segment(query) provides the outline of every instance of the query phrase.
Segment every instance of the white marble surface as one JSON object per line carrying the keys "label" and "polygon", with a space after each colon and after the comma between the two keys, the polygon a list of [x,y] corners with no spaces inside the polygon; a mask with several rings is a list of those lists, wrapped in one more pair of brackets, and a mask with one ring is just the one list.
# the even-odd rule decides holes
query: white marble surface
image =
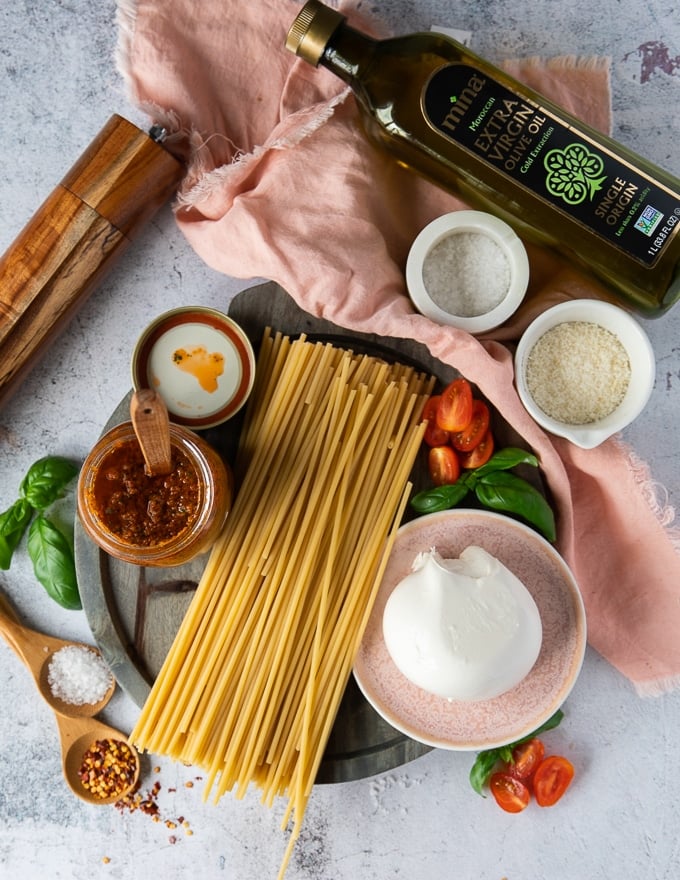
{"label": "white marble surface", "polygon": [[[676,782],[680,772],[680,694],[645,701],[602,659],[589,650],[580,680],[567,703],[568,720],[550,736],[551,747],[571,756],[578,776],[567,798],[553,810],[531,809],[519,817],[504,814],[468,787],[469,755],[436,751],[396,771],[357,782],[315,789],[302,836],[287,876],[292,880],[415,878],[419,880],[524,880],[528,878],[669,880],[680,876],[680,812]],[[227,796],[216,806],[201,802],[201,786],[192,769],[160,762],[158,775],[149,766],[145,786],[160,780],[162,819],[190,821],[192,836],[141,815],[85,805],[72,796],[61,779],[56,725],[24,669],[3,642],[0,646],[0,877],[30,880],[160,876],[253,879],[275,877],[284,847],[279,810],[267,811],[252,794],[242,802]],[[226,308],[232,295],[250,283],[221,277],[204,266],[176,230],[168,208],[152,222],[127,258],[107,279],[0,414],[0,508],[8,506],[28,465],[47,452],[81,459],[94,442],[110,412],[129,387],[128,358],[140,328],[151,316],[174,305],[196,303]],[[147,125],[128,103],[112,57],[116,40],[114,0],[27,0],[0,4],[0,152],[5,170],[0,180],[0,253],[6,247],[112,112]],[[620,139],[679,175],[680,21],[676,8],[660,0],[606,0],[594,5],[583,0],[477,0],[452,6],[441,0],[376,0],[375,5],[396,33],[428,28],[433,22],[471,30],[473,48],[494,59],[527,54],[594,53],[611,55],[615,132]],[[644,416],[625,433],[668,491],[669,504],[680,501],[678,414],[680,403],[680,309],[657,322],[645,322],[658,358],[657,386]],[[0,572],[0,587],[11,597],[27,624],[53,634],[92,640],[83,612],[63,611],[35,583],[24,552],[19,552],[10,572]],[[120,691],[105,712],[105,719],[126,730],[134,721],[136,709]],[[646,65],[642,45],[667,47]]]}

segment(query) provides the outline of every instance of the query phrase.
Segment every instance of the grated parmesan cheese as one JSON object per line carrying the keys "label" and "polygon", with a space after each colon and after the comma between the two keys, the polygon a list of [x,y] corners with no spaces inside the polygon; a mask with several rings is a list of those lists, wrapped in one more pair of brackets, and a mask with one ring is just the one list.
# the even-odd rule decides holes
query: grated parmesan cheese
{"label": "grated parmesan cheese", "polygon": [[624,398],[631,379],[631,367],[625,348],[615,334],[598,324],[582,321],[568,321],[557,325],[546,332],[535,344],[528,355],[526,367],[526,384],[535,402],[548,416],[566,424],[583,425],[599,421],[614,411]]}

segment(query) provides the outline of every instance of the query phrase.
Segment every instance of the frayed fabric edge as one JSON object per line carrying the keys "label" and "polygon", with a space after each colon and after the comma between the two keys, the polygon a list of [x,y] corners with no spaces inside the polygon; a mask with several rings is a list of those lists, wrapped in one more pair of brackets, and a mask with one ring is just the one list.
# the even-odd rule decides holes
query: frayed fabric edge
{"label": "frayed fabric edge", "polygon": [[634,682],[632,683],[637,695],[643,698],[657,698],[677,691],[680,687],[680,675],[676,676],[669,676],[646,682]]}
{"label": "frayed fabric edge", "polygon": [[160,124],[168,133],[164,143],[169,151],[181,156],[183,146],[190,137],[190,132],[184,129],[177,113],[163,108],[150,102],[141,100],[135,90],[131,70],[131,56],[137,20],[137,0],[117,0],[116,9],[116,20],[118,35],[117,43],[114,52],[114,59],[116,67],[124,82],[127,98],[152,120],[154,124]]}
{"label": "frayed fabric edge", "polygon": [[236,176],[244,174],[268,152],[274,150],[286,150],[296,146],[319,129],[330,120],[338,106],[345,102],[351,92],[349,88],[344,90],[324,104],[298,114],[300,125],[291,125],[292,119],[286,120],[288,129],[287,133],[275,137],[256,147],[249,153],[240,152],[236,154],[230,163],[210,170],[205,170],[201,152],[211,138],[202,138],[197,132],[192,132],[190,139],[191,150],[189,177],[195,180],[178,195],[177,206],[181,208],[192,208],[210,196],[217,188],[221,188]]}
{"label": "frayed fabric edge", "polygon": [[634,478],[657,521],[664,529],[676,552],[680,555],[680,526],[675,525],[676,513],[674,506],[668,503],[669,495],[668,491],[664,485],[653,478],[648,464],[637,456],[633,449],[621,439],[617,438],[615,442],[626,458]]}

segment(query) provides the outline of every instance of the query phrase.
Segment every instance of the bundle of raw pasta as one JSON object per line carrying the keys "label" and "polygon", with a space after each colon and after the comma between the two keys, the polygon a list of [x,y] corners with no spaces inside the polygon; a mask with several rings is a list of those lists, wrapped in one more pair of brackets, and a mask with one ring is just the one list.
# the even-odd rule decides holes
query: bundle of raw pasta
{"label": "bundle of raw pasta", "polygon": [[223,533],[212,551],[199,586],[130,738],[139,748],[204,768],[208,776],[205,798],[213,788],[216,802],[227,789],[242,797],[251,782],[261,788],[266,805],[282,794],[289,798],[284,827],[293,816],[293,829],[279,876],[283,876],[352,666],[410,489],[408,479],[425,429],[419,418],[434,381],[410,368],[305,339],[296,340],[266,331],[261,347],[256,379],[240,441],[235,471],[240,485]]}

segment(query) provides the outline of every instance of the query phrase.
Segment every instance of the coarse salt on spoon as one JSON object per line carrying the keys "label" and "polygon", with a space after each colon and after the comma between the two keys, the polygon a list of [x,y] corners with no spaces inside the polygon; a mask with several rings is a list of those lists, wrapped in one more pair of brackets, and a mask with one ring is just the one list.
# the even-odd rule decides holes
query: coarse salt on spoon
{"label": "coarse salt on spoon", "polygon": [[8,644],[31,671],[36,685],[41,695],[53,710],[67,716],[94,716],[108,703],[115,690],[115,679],[111,676],[110,685],[101,698],[94,702],[68,702],[56,694],[50,684],[50,665],[57,652],[67,648],[78,648],[90,651],[97,657],[102,657],[97,649],[81,643],[49,636],[21,624],[7,598],[0,591],[0,633]]}

